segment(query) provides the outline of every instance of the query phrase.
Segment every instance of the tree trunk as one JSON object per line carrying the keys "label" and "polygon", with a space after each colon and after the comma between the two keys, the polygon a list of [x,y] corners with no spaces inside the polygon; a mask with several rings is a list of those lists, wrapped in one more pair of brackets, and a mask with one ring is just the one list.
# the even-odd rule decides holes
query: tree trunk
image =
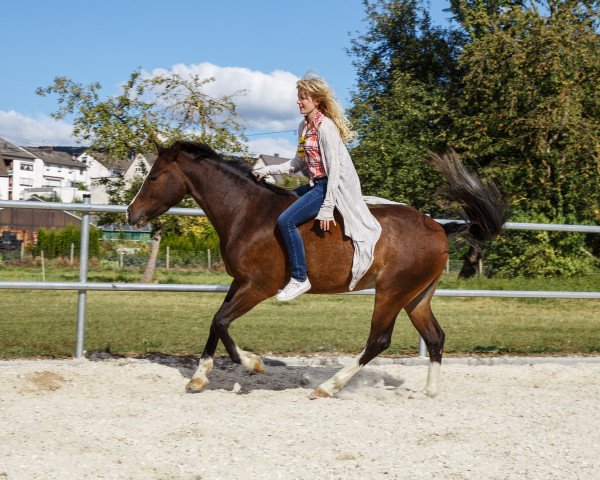
{"label": "tree trunk", "polygon": [[475,275],[478,271],[478,265],[481,258],[481,252],[477,249],[470,245],[469,249],[463,258],[463,264],[458,276],[460,278],[469,278]]}
{"label": "tree trunk", "polygon": [[162,237],[162,225],[154,226],[152,237],[151,248],[150,255],[147,262],[144,274],[142,279],[142,283],[151,283],[154,277],[161,239]]}

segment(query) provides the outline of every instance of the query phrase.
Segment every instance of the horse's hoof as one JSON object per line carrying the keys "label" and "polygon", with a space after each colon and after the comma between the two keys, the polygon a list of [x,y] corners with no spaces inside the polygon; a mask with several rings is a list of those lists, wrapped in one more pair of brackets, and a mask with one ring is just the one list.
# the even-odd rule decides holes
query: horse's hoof
{"label": "horse's hoof", "polygon": [[265,372],[265,368],[263,363],[260,357],[256,355],[249,355],[243,358],[242,357],[242,362],[243,366],[249,370],[259,374],[263,374]]}
{"label": "horse's hoof", "polygon": [[185,387],[187,392],[195,393],[199,392],[209,383],[207,379],[192,378]]}
{"label": "horse's hoof", "polygon": [[327,398],[331,396],[331,395],[324,390],[319,387],[316,387],[309,395],[309,399],[314,400],[314,399],[323,398]]}
{"label": "horse's hoof", "polygon": [[265,370],[264,364],[263,363],[260,358],[257,358],[252,367],[252,370],[257,373],[262,374],[264,374]]}
{"label": "horse's hoof", "polygon": [[412,392],[409,396],[410,399],[429,399],[434,398],[437,396],[437,392],[432,392],[425,390],[421,390],[423,391],[416,392]]}

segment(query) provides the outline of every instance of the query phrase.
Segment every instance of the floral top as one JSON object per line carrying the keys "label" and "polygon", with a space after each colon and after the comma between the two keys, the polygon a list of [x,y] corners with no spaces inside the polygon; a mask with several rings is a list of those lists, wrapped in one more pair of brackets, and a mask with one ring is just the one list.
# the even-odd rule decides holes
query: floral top
{"label": "floral top", "polygon": [[298,145],[297,156],[301,158],[309,174],[309,178],[312,184],[314,180],[326,176],[326,171],[323,162],[319,145],[318,136],[318,131],[324,117],[323,112],[317,111],[311,129],[307,131],[306,126],[308,123],[308,119],[305,120],[305,127],[302,135],[300,136]]}

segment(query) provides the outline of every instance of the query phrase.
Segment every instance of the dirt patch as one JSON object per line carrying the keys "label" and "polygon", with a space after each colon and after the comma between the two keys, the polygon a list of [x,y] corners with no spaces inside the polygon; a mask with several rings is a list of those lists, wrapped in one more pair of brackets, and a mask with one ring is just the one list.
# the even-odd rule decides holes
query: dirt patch
{"label": "dirt patch", "polygon": [[495,364],[491,365],[446,364],[442,368],[440,396],[433,400],[410,400],[410,394],[424,386],[428,369],[424,366],[387,364],[365,367],[337,397],[312,401],[307,398],[309,391],[340,368],[329,357],[319,366],[270,361],[264,375],[253,374],[224,360],[215,363],[207,390],[199,394],[186,394],[184,387],[193,371],[189,362],[178,363],[176,359],[136,360],[124,358],[66,363],[47,361],[0,362],[0,479],[96,478],[151,479],[362,479],[366,478],[415,479],[596,479],[600,464],[597,447],[600,442],[600,383],[600,363]]}
{"label": "dirt patch", "polygon": [[28,373],[22,376],[25,381],[23,388],[19,391],[23,393],[37,393],[50,392],[59,389],[66,383],[66,379],[61,375],[51,371],[38,372]]}

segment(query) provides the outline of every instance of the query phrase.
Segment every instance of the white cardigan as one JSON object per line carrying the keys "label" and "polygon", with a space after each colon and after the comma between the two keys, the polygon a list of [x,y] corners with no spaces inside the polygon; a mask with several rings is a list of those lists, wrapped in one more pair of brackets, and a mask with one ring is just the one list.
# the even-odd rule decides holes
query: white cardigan
{"label": "white cardigan", "polygon": [[[318,137],[320,151],[328,178],[326,197],[316,218],[318,220],[333,220],[333,212],[336,207],[344,220],[344,233],[353,240],[354,252],[352,270],[352,279],[349,286],[349,290],[353,290],[358,282],[372,265],[374,257],[374,248],[381,234],[381,226],[369,210],[362,196],[359,179],[348,151],[333,120],[325,116],[319,128]],[[290,174],[301,170],[304,166],[303,160],[297,156],[295,158],[283,164],[268,166],[268,174]],[[300,122],[299,131],[299,136],[304,128],[305,121]]]}

